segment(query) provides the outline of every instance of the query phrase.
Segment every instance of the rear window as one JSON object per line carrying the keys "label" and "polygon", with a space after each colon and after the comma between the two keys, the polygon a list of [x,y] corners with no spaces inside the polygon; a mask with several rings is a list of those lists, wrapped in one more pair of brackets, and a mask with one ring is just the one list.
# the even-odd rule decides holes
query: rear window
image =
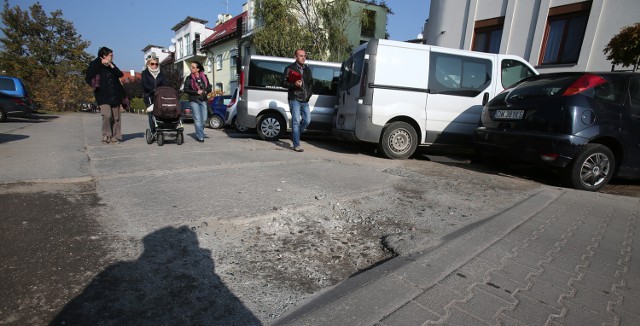
{"label": "rear window", "polygon": [[[581,72],[577,74],[563,74],[543,75],[531,78],[518,85],[508,92],[499,95],[491,101],[502,102],[505,100],[512,101],[516,101],[529,98],[561,96],[567,88],[583,75]],[[615,103],[622,103],[625,94],[626,80],[613,80],[581,92],[582,95],[590,97],[600,101]]]}
{"label": "rear window", "polygon": [[16,91],[16,86],[14,80],[9,78],[0,78],[0,90],[11,91]]}
{"label": "rear window", "polygon": [[340,74],[340,88],[344,90],[349,89],[359,84],[361,77],[363,67],[364,63],[364,58],[365,50],[363,49],[350,57],[343,63]]}
{"label": "rear window", "polygon": [[281,85],[283,72],[287,66],[291,64],[287,62],[279,62],[260,60],[251,60],[249,70],[248,87],[260,87],[269,88],[284,89]]}
{"label": "rear window", "polygon": [[[255,59],[250,61],[250,66],[248,82],[248,87],[254,87],[269,88],[285,90],[282,86],[282,78],[284,71],[291,63],[289,62],[277,62],[265,60],[259,60]],[[312,93],[318,95],[336,95],[337,87],[337,83],[340,71],[340,67],[331,67],[309,64],[313,77]]]}

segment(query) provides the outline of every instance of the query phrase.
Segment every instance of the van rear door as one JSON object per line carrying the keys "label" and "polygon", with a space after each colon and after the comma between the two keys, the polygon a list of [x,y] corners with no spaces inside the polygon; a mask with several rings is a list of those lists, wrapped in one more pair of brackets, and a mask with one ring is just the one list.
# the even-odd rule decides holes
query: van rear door
{"label": "van rear door", "polygon": [[354,132],[356,125],[356,115],[359,103],[360,93],[361,78],[363,74],[363,69],[365,65],[365,56],[366,48],[362,47],[349,57],[341,66],[339,91],[338,96],[338,106],[336,123],[335,128],[343,131]]}

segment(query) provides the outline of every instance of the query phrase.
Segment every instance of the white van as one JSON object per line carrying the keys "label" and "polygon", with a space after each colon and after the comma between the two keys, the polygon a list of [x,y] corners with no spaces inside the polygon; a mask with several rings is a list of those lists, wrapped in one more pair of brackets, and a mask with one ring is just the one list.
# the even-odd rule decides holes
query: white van
{"label": "white van", "polygon": [[[287,130],[291,130],[291,115],[288,102],[288,90],[281,86],[283,73],[286,67],[294,62],[293,58],[272,57],[268,56],[251,55],[244,59],[241,77],[240,99],[237,105],[237,121],[239,125],[249,128],[256,128],[261,140],[275,140],[281,138]],[[334,121],[337,102],[337,88],[340,71],[340,63],[322,62],[307,59],[306,63],[312,71],[313,79],[313,95],[309,101],[311,113],[311,122],[307,129],[331,132]]]}
{"label": "white van", "polygon": [[537,74],[536,70],[523,59],[517,56],[492,54],[387,40],[375,39],[356,48],[342,66],[341,71],[336,122],[334,132],[338,138],[377,143],[381,151],[387,158],[404,159],[412,156],[418,146],[473,146],[473,132],[478,126],[483,105],[501,91],[520,80]]}

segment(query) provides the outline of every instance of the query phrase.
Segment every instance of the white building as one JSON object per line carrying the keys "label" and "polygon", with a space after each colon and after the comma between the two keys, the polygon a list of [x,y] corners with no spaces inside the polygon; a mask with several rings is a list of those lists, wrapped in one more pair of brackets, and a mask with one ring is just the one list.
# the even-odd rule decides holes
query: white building
{"label": "white building", "polygon": [[[427,44],[455,48],[487,52],[518,55],[524,58],[541,72],[572,71],[609,71],[613,68],[611,62],[607,60],[603,50],[610,39],[624,27],[634,24],[640,20],[640,0],[595,0],[591,1],[559,0],[431,0],[429,18],[425,24],[423,35]],[[614,67],[618,70],[630,68]]]}
{"label": "white building", "polygon": [[143,71],[145,68],[146,60],[150,58],[152,53],[156,54],[154,55],[159,59],[158,63],[163,61],[170,55],[169,50],[161,46],[148,44],[145,48],[141,49],[144,54],[143,58],[142,69]]}
{"label": "white building", "polygon": [[174,54],[174,63],[183,74],[185,76],[190,73],[189,68],[190,62],[198,61],[204,65],[206,59],[206,54],[200,50],[200,46],[201,42],[213,34],[213,30],[204,26],[208,21],[189,16],[171,28],[175,33],[170,49]]}

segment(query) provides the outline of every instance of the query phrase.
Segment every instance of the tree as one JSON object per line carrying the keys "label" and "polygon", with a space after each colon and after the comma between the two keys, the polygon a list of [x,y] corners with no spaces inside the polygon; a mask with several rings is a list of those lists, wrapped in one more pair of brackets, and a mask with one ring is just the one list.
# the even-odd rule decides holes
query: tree
{"label": "tree", "polygon": [[255,33],[253,41],[258,54],[289,57],[293,55],[296,48],[305,48],[312,59],[320,60],[341,61],[348,56],[351,48],[344,33],[351,18],[347,0],[270,0],[268,1],[260,1],[256,7],[255,15],[257,20],[262,27]]}
{"label": "tree", "polygon": [[625,27],[616,35],[612,38],[603,50],[607,57],[614,65],[633,66],[633,70],[637,71],[640,61],[640,22],[633,25]]}
{"label": "tree", "polygon": [[30,6],[28,11],[23,11],[19,6],[9,7],[8,0],[5,0],[2,12],[0,16],[5,27],[0,28],[5,35],[0,40],[1,45],[0,54],[0,70],[5,74],[22,78],[30,89],[35,101],[48,109],[56,111],[73,110],[78,103],[94,101],[91,89],[84,81],[83,73],[92,57],[86,50],[90,42],[82,40],[76,31],[72,23],[64,19],[62,11],[56,10],[47,15],[40,4],[36,3]]}

